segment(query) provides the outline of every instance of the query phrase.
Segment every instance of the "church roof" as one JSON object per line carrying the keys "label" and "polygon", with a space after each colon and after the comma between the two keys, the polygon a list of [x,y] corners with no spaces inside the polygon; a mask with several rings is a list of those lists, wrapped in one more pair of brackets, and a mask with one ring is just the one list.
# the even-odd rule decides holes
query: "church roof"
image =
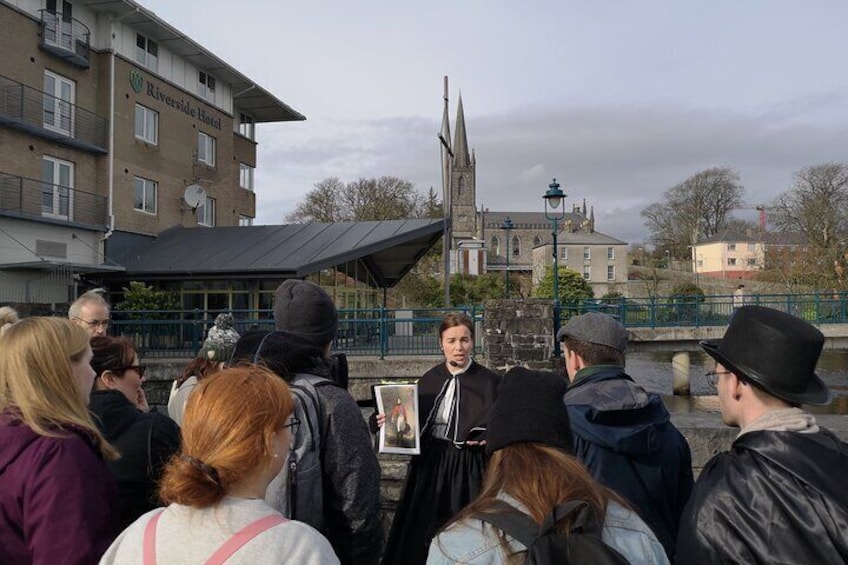
{"label": "church roof", "polygon": [[[551,225],[544,212],[496,212],[488,211],[484,213],[485,219],[485,229],[488,237],[496,232],[502,231],[503,220],[508,216],[511,220],[515,230],[547,230],[548,237],[543,241],[543,245],[551,243],[549,232]],[[580,213],[569,211],[559,223],[560,231],[569,220],[577,231],[562,231],[558,237],[558,243],[581,245],[627,245],[627,243],[597,231],[584,231],[577,228],[588,220]]]}

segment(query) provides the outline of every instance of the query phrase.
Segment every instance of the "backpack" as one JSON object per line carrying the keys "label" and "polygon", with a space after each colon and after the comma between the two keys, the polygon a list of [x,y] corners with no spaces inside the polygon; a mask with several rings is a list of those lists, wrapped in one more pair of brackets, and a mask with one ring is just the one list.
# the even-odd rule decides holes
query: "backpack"
{"label": "backpack", "polygon": [[305,522],[321,532],[324,517],[322,451],[322,437],[325,431],[323,407],[318,396],[316,387],[326,385],[336,386],[331,380],[311,374],[297,373],[289,382],[295,401],[293,416],[299,420],[300,424],[296,434],[292,439],[292,445],[282,470],[270,483],[266,492],[265,501],[271,506],[288,518]]}
{"label": "backpack", "polygon": [[[526,554],[524,563],[540,565],[557,564],[588,565],[626,565],[630,562],[614,549],[603,542],[600,536],[601,526],[590,518],[589,507],[585,501],[573,501],[560,504],[548,515],[540,527],[530,516],[504,501],[499,500],[493,513],[480,513],[474,517],[491,524],[518,541],[527,549],[521,551]],[[573,516],[570,534],[566,537],[555,530],[556,523]]]}

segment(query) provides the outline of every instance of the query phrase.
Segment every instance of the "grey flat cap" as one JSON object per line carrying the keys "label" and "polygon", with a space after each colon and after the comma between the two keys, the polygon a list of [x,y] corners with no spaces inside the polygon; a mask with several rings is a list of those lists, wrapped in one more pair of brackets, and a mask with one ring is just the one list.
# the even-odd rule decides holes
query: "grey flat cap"
{"label": "grey flat cap", "polygon": [[557,338],[560,342],[566,337],[585,342],[611,347],[623,353],[627,347],[628,335],[623,325],[610,315],[594,312],[590,312],[570,319],[557,333]]}

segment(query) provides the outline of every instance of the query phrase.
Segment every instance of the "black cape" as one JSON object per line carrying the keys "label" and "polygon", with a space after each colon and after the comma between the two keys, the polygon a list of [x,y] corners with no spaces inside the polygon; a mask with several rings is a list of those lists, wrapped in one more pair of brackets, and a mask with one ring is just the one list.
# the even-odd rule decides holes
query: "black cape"
{"label": "black cape", "polygon": [[487,459],[483,447],[462,446],[466,439],[478,441],[484,438],[489,412],[496,398],[500,376],[473,361],[468,370],[458,377],[455,398],[460,400],[454,414],[458,421],[449,423],[448,429],[457,431],[449,442],[432,438],[427,423],[431,422],[451,376],[444,362],[429,370],[418,382],[419,404],[419,421],[422,431],[421,455],[412,457],[404,490],[394,517],[382,564],[415,565],[425,563],[430,542],[440,528],[479,493]]}
{"label": "black cape", "polygon": [[845,474],[848,470],[848,446],[826,429],[814,434],[790,432],[763,431],[747,433],[734,442],[730,451],[714,456],[703,470],[682,516],[678,536],[676,559],[679,564],[743,563],[748,564],[848,563],[848,491],[845,487]]}

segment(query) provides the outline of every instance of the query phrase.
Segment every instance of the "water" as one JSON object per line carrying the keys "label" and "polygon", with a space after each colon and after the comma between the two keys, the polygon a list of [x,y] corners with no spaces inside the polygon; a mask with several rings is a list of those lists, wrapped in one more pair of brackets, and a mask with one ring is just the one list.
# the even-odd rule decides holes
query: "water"
{"label": "water", "polygon": [[[626,357],[626,370],[635,381],[648,390],[665,396],[666,405],[674,412],[701,411],[718,411],[718,404],[715,390],[708,383],[704,373],[712,368],[712,358],[702,352],[690,352],[690,397],[673,397],[672,381],[673,377],[671,360],[674,353],[668,352],[655,353],[629,353]],[[848,414],[848,351],[838,350],[824,350],[818,364],[817,373],[828,386],[836,398],[830,405],[820,407],[804,406],[809,412],[831,414]]]}

